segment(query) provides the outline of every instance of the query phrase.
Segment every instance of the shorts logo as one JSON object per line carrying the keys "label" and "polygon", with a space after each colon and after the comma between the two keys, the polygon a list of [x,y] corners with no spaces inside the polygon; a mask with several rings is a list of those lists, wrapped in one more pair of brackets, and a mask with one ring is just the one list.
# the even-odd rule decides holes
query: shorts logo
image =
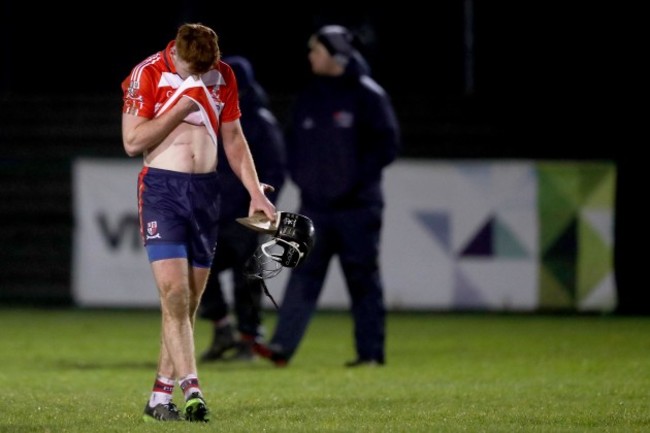
{"label": "shorts logo", "polygon": [[158,232],[157,225],[157,221],[149,221],[151,222],[147,222],[147,234],[146,238],[147,240],[152,239],[160,239],[162,235]]}

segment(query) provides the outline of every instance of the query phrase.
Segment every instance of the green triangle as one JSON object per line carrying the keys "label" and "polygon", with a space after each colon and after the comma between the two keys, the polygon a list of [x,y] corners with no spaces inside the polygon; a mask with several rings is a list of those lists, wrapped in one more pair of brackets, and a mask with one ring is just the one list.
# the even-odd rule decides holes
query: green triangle
{"label": "green triangle", "polygon": [[564,193],[562,189],[558,187],[556,179],[549,176],[547,172],[542,172],[538,185],[538,206],[540,230],[540,249],[542,253],[551,245],[555,242],[557,237],[562,234],[575,217],[576,208]]}
{"label": "green triangle", "polygon": [[594,187],[586,198],[584,204],[584,206],[588,208],[611,209],[614,207],[615,198],[616,176],[616,169],[612,166],[601,167],[601,175],[595,182]]}
{"label": "green triangle", "polygon": [[504,224],[501,220],[496,219],[493,228],[494,250],[494,256],[498,257],[519,258],[527,258],[529,255],[527,251],[509,227]]}
{"label": "green triangle", "polygon": [[594,192],[604,180],[611,169],[608,164],[597,162],[582,162],[579,166],[579,171],[578,171],[580,183],[579,198],[580,207],[584,207]]}
{"label": "green triangle", "polygon": [[541,255],[541,260],[543,264],[561,283],[570,293],[575,294],[576,282],[576,274],[577,270],[576,265],[578,245],[577,228],[577,220],[573,220],[572,222],[561,235],[557,237],[554,243],[549,246],[545,252]]}
{"label": "green triangle", "polygon": [[582,218],[579,223],[578,228],[578,249],[580,253],[577,262],[577,293],[579,299],[585,299],[589,294],[604,277],[612,272],[613,266],[613,250],[602,238],[599,232],[592,227],[588,220]]}
{"label": "green triangle", "polygon": [[545,163],[539,163],[539,173],[543,178],[545,183],[553,184],[562,196],[572,204],[571,208],[576,209],[581,201],[582,192],[581,187],[580,165],[572,162],[547,162]]}
{"label": "green triangle", "polygon": [[572,308],[573,306],[572,297],[570,293],[554,276],[551,272],[549,272],[543,265],[540,267],[539,282],[539,303],[538,308],[541,310],[552,310]]}

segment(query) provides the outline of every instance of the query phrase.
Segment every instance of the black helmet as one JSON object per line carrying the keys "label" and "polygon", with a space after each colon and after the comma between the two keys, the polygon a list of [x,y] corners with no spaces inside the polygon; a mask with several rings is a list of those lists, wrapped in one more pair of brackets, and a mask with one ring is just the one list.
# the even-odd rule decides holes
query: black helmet
{"label": "black helmet", "polygon": [[315,230],[311,219],[301,214],[289,212],[279,212],[277,229],[271,240],[261,245],[261,249],[264,254],[272,260],[279,263],[284,267],[294,268],[307,256],[313,246],[315,239]]}
{"label": "black helmet", "polygon": [[283,268],[296,268],[307,256],[315,243],[315,230],[312,220],[301,214],[289,212],[278,212],[276,222],[272,224],[264,217],[253,218],[254,221],[250,222],[250,218],[243,218],[238,221],[254,230],[270,235],[270,239],[258,246],[253,254],[246,263],[244,272],[249,278],[267,279],[278,275]]}

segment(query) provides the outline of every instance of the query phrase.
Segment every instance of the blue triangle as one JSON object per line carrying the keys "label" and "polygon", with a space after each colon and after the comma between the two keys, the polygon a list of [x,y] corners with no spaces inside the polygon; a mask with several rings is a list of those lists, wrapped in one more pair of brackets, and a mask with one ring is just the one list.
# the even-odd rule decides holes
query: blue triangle
{"label": "blue triangle", "polygon": [[448,213],[425,211],[415,211],[416,217],[428,230],[438,242],[442,244],[447,252],[450,251],[451,246],[450,235],[450,218]]}

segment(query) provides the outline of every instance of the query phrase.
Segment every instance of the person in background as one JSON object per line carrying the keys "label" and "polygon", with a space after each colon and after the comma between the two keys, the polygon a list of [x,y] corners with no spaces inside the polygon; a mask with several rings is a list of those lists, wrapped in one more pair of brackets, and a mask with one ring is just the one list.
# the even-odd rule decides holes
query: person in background
{"label": "person in background", "polygon": [[[199,317],[212,321],[213,333],[211,344],[201,355],[201,361],[230,360],[250,360],[254,358],[253,342],[263,336],[261,313],[262,288],[260,280],[246,277],[244,272],[246,261],[252,256],[259,244],[260,234],[236,222],[236,218],[248,215],[249,194],[227,164],[223,164],[218,167],[221,189],[221,210],[215,258],[199,310]],[[248,59],[240,56],[228,56],[223,60],[232,67],[238,82],[240,108],[242,113],[241,121],[261,182],[274,187],[267,195],[274,204],[284,184],[286,166],[283,130],[270,109],[270,103],[267,94],[256,79],[252,65]],[[223,272],[231,270],[236,331],[231,319],[229,306],[225,298],[221,283]]]}
{"label": "person in background", "polygon": [[353,36],[347,28],[335,24],[321,27],[309,40],[309,59],[314,79],[297,98],[293,106],[286,136],[289,174],[299,190],[300,213],[312,219],[317,235],[317,240],[310,254],[300,266],[292,270],[281,301],[275,329],[269,344],[256,345],[256,351],[279,366],[286,365],[295,354],[317,305],[329,265],[334,256],[338,256],[350,297],[353,321],[356,358],[345,364],[351,367],[365,365],[383,365],[385,361],[385,308],[379,258],[384,202],[381,182],[383,170],[397,158],[401,145],[399,124],[390,99],[382,87],[371,78],[368,64],[357,49]]}
{"label": "person in background", "polygon": [[[137,180],[137,198],[141,233],[159,295],[162,316],[159,359],[153,388],[144,410],[144,421],[181,421],[208,422],[211,416],[199,381],[195,357],[194,330],[196,314],[212,263],[218,227],[220,185],[216,170],[219,157],[224,156],[248,192],[250,199],[248,213],[263,212],[271,221],[276,219],[275,205],[265,196],[265,188],[260,182],[241,124],[237,85],[232,68],[222,61],[217,35],[214,30],[199,23],[186,23],[178,27],[176,36],[164,49],[148,57],[134,67],[123,81],[122,135],[124,150],[131,157],[142,155],[143,165]],[[176,382],[179,386],[185,402],[182,416],[172,399]],[[216,131],[221,133],[225,155],[218,155]]]}

